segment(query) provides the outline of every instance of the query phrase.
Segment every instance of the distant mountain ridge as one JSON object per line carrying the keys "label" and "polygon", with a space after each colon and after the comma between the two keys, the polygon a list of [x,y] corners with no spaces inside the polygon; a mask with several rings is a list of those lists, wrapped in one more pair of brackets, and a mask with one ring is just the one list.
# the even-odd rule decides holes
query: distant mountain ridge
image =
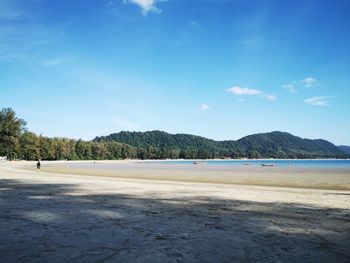
{"label": "distant mountain ridge", "polygon": [[350,155],[350,146],[340,145],[336,147],[345,154]]}
{"label": "distant mountain ridge", "polygon": [[250,135],[237,140],[218,141],[199,136],[187,134],[171,134],[161,131],[135,132],[124,131],[106,136],[97,137],[93,140],[88,141],[57,137],[51,138],[36,134],[27,130],[25,126],[25,121],[16,117],[16,113],[10,108],[3,108],[0,112],[0,156],[6,156],[10,160],[87,160],[146,159],[192,159],[257,158],[278,158],[282,159],[291,158],[350,158],[350,146],[337,146],[325,140],[316,140],[304,139],[285,132],[280,131]]}
{"label": "distant mountain ridge", "polygon": [[199,136],[187,134],[172,134],[162,131],[154,130],[156,131],[138,132],[134,132],[124,131],[106,136],[97,137],[92,141],[99,142],[106,142],[115,141],[144,149],[148,151],[176,151],[179,158],[191,158],[191,156],[195,156],[199,158],[221,158],[225,157],[236,158],[244,157],[253,158],[342,158],[349,157],[350,153],[344,152],[347,148],[342,147],[340,148],[328,141],[320,139],[313,140],[300,138],[289,133],[277,131],[266,133],[255,134],[246,136],[236,141],[232,140],[218,141]]}

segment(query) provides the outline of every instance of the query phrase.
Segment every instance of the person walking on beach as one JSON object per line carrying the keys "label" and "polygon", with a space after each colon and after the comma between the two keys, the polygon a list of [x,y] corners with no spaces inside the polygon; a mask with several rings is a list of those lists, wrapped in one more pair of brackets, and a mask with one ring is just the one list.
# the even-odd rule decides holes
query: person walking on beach
{"label": "person walking on beach", "polygon": [[40,158],[37,163],[37,174],[40,169],[41,167],[41,165]]}

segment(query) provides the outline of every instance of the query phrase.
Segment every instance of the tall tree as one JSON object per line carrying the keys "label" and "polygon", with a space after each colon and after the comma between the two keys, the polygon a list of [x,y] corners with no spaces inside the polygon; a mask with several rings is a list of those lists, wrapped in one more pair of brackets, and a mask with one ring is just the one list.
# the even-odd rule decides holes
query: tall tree
{"label": "tall tree", "polygon": [[0,113],[0,154],[6,156],[10,159],[13,159],[17,157],[19,153],[19,139],[21,135],[25,130],[26,123],[23,119],[17,118],[15,112],[10,108],[3,108]]}
{"label": "tall tree", "polygon": [[20,141],[20,151],[19,149],[20,154],[20,158],[26,160],[32,160],[41,159],[40,152],[40,138],[35,134],[31,132],[25,131],[20,138],[19,143]]}

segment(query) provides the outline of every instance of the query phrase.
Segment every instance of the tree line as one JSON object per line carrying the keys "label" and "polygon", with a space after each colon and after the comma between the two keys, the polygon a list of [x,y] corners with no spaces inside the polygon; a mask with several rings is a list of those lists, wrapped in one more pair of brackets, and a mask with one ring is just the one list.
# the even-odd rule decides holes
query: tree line
{"label": "tree line", "polygon": [[151,146],[156,148],[158,152],[169,158],[173,158],[166,153],[167,149],[177,150],[177,158],[191,159],[196,158],[200,159],[213,158],[277,158],[281,159],[326,158],[342,158],[349,156],[344,153],[333,144],[324,140],[316,140],[304,139],[285,132],[275,131],[276,132],[263,133],[246,136],[238,140],[215,141],[204,137],[187,134],[171,134],[161,131],[136,132],[123,131],[105,136],[96,137],[93,141],[98,142],[103,142],[116,141],[136,147],[146,148]]}
{"label": "tree line", "polygon": [[161,131],[139,132],[121,132],[102,137],[97,137],[91,141],[78,140],[66,138],[51,138],[36,134],[27,130],[25,121],[17,117],[15,111],[10,108],[3,108],[0,113],[0,156],[7,156],[8,159],[33,160],[41,159],[46,160],[71,160],[134,159],[202,159],[225,158],[338,158],[350,157],[343,153],[333,144],[324,140],[313,140],[303,139],[284,132],[276,132],[246,136],[237,141],[217,141],[198,136],[186,134],[170,134]]}
{"label": "tree line", "polygon": [[17,117],[15,112],[10,108],[3,108],[0,113],[0,156],[5,156],[10,160],[18,159],[25,160],[35,160],[39,159],[48,160],[89,160],[112,159],[116,159],[137,158],[138,150],[131,146],[122,143],[114,142],[105,142],[101,143],[89,141],[69,139],[70,138],[51,138],[39,135],[29,131],[26,128],[26,123],[24,120]]}
{"label": "tree line", "polygon": [[3,108],[0,113],[0,156],[6,156],[10,160],[36,160],[40,159],[45,160],[87,160],[142,159],[172,159],[183,158],[190,159],[203,158],[201,159],[219,157],[219,154],[212,153],[205,149],[200,149],[190,148],[182,150],[174,148],[156,147],[150,145],[143,147],[135,147],[127,144],[114,141],[86,141],[79,139],[78,140],[66,138],[51,138],[33,133],[27,130],[25,121],[17,117],[15,111],[10,108]]}

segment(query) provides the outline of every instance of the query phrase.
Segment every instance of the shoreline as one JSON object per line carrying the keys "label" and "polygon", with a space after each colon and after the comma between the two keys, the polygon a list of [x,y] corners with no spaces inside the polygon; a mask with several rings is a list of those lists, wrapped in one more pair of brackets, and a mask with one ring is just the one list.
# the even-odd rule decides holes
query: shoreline
{"label": "shoreline", "polygon": [[[49,173],[44,170],[38,172],[24,169],[15,164],[0,164],[0,225],[7,226],[0,228],[0,253],[4,259],[9,259],[13,262],[175,262],[292,262],[296,259],[301,262],[348,262],[350,258],[349,248],[350,244],[350,191],[323,190],[244,185],[155,180],[110,176],[82,175]],[[126,169],[137,166],[136,172],[141,171],[145,165],[118,163]],[[149,172],[164,173],[163,169],[155,169],[153,165]],[[34,162],[25,165],[34,166]]]}
{"label": "shoreline", "polygon": [[[342,168],[335,169],[331,168],[322,169],[289,167],[279,167],[241,166],[237,167],[206,165],[192,166],[185,164],[160,164],[149,162],[123,160],[121,161],[69,161],[47,162],[44,161],[40,172],[62,174],[68,174],[85,175],[101,177],[154,180],[165,181],[188,182],[212,184],[241,185],[250,185],[270,187],[301,188],[310,189],[350,190],[350,169]],[[29,171],[35,171],[35,162],[29,162],[22,165],[17,165],[18,168]]]}

